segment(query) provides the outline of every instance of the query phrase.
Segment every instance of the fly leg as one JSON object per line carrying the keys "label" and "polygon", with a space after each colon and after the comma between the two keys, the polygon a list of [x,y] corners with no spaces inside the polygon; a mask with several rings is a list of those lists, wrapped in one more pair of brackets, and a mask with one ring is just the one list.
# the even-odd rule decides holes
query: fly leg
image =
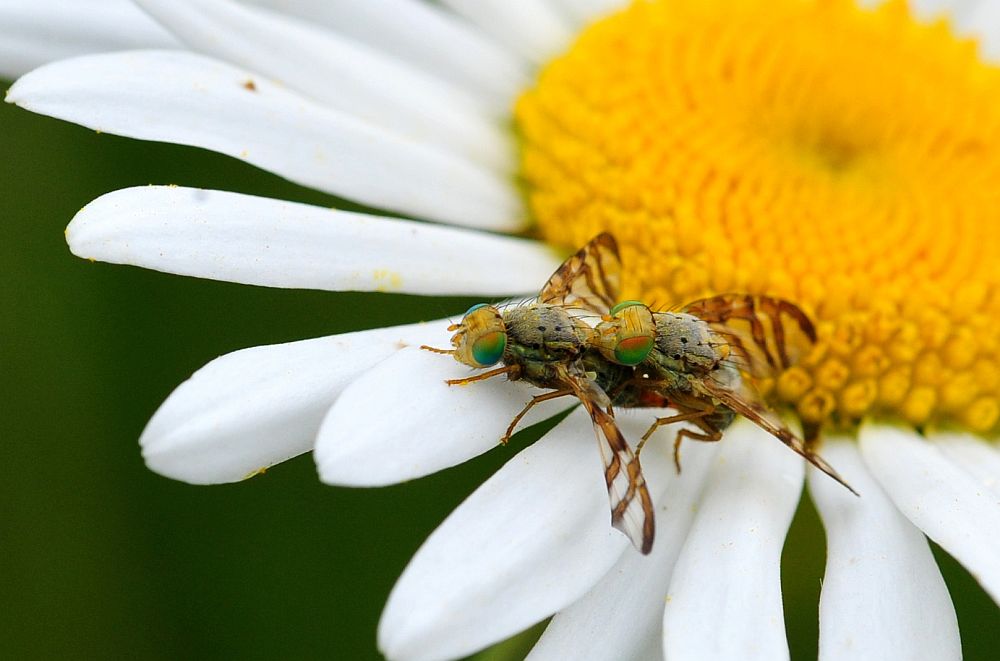
{"label": "fly leg", "polygon": [[680,474],[681,468],[679,452],[682,439],[686,437],[696,441],[707,442],[719,442],[722,438],[722,431],[715,429],[708,431],[696,431],[685,428],[678,431],[674,443],[674,462],[677,473]]}
{"label": "fly leg", "polygon": [[699,431],[686,428],[679,430],[675,436],[673,457],[677,473],[681,472],[679,451],[683,437],[703,442],[716,442],[722,439],[722,432],[706,418],[717,412],[716,406],[710,402],[697,398],[675,394],[671,404],[680,411],[677,415],[656,419],[651,427],[643,436],[637,449],[637,453],[660,426],[676,422],[690,422],[698,427]]}
{"label": "fly leg", "polygon": [[663,418],[656,418],[653,424],[641,438],[636,448],[635,456],[639,456],[645,444],[660,427],[666,425],[679,422],[690,421],[706,416],[710,412],[702,411],[690,411]]}
{"label": "fly leg", "polygon": [[573,390],[568,389],[564,390],[558,390],[534,396],[518,414],[514,418],[509,425],[505,433],[500,440],[501,445],[506,445],[512,436],[517,425],[527,412],[536,405],[542,402],[561,397],[574,394]]}
{"label": "fly leg", "polygon": [[508,374],[508,380],[517,380],[520,372],[519,366],[514,365],[510,366],[506,366],[491,370],[474,376],[458,379],[445,380],[448,385],[466,385],[473,382],[485,380],[503,374]]}
{"label": "fly leg", "polygon": [[450,349],[443,349],[432,347],[428,345],[421,345],[420,349],[428,351],[439,354],[448,355],[454,355],[456,350]]}

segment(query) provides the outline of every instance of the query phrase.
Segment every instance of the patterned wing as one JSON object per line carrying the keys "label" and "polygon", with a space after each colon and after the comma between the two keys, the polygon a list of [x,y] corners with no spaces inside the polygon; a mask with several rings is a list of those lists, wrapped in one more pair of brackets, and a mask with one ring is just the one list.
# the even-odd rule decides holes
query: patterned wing
{"label": "patterned wing", "polygon": [[738,379],[734,382],[723,385],[709,379],[698,381],[697,388],[732,410],[748,419],[772,435],[812,464],[845,487],[855,495],[859,495],[836,470],[791,431],[781,420],[779,416],[762,401],[753,386]]}
{"label": "patterned wing", "polygon": [[810,352],[816,340],[816,333],[812,321],[800,308],[789,301],[762,295],[736,294],[724,294],[692,302],[684,307],[683,311],[703,319],[728,342],[731,349],[740,359],[740,368],[754,377],[765,378],[776,376],[789,367],[796,364]]}
{"label": "patterned wing", "polygon": [[633,453],[611,414],[607,411],[608,397],[595,382],[581,376],[567,376],[566,380],[573,389],[592,419],[604,467],[604,472],[610,503],[612,525],[628,537],[635,547],[645,555],[651,551],[655,536],[655,516],[652,502],[638,459]]}
{"label": "patterned wing", "polygon": [[621,263],[617,242],[610,233],[600,233],[567,260],[556,270],[542,289],[538,298],[539,302],[567,307],[580,307],[599,314],[606,314],[618,301],[621,288]]}

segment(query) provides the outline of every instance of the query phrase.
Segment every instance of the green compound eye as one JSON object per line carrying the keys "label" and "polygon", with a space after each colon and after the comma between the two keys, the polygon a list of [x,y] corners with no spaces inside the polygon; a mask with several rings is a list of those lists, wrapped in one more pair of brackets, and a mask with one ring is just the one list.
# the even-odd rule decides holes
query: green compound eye
{"label": "green compound eye", "polygon": [[482,336],[473,343],[472,350],[472,357],[481,367],[487,367],[496,364],[502,357],[506,346],[507,336],[505,332],[501,331],[493,331]]}
{"label": "green compound eye", "polygon": [[487,306],[487,303],[479,303],[472,306],[467,310],[463,316],[467,316],[476,310]]}
{"label": "green compound eye", "polygon": [[634,306],[641,306],[645,305],[642,302],[634,300],[629,300],[620,302],[613,307],[610,311],[610,316],[614,317],[621,311],[626,308]]}
{"label": "green compound eye", "polygon": [[622,365],[631,366],[637,365],[643,361],[649,353],[653,345],[653,338],[645,336],[638,336],[625,339],[619,342],[616,346],[614,351],[616,361]]}

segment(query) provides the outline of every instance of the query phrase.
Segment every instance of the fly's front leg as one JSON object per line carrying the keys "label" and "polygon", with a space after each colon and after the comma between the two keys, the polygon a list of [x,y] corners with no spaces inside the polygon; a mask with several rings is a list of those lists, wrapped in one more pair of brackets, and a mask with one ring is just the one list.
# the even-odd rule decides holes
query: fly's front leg
{"label": "fly's front leg", "polygon": [[419,349],[428,351],[434,353],[446,355],[454,355],[456,350],[450,349],[444,349],[428,346],[430,345],[421,345]]}
{"label": "fly's front leg", "polygon": [[448,385],[466,385],[470,383],[485,380],[503,374],[508,374],[508,380],[516,380],[520,372],[519,367],[515,365],[501,367],[474,376],[458,379],[445,380]]}
{"label": "fly's front leg", "polygon": [[527,412],[536,405],[542,402],[561,397],[574,394],[572,390],[569,389],[565,390],[559,390],[534,396],[527,404],[514,418],[509,425],[505,433],[500,440],[501,445],[506,445],[512,436],[517,425]]}

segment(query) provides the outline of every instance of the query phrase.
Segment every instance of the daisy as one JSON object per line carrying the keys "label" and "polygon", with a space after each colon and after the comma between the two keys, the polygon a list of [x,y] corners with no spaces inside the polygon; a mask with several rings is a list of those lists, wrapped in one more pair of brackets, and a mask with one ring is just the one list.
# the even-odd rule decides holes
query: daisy
{"label": "daisy", "polygon": [[0,77],[11,80],[47,62],[82,54],[134,48],[181,48],[180,43],[168,32],[129,0],[46,0],[40,3],[29,0],[4,0],[0,5]]}
{"label": "daisy", "polygon": [[[587,419],[577,410],[483,484],[426,540],[393,589],[379,627],[379,647],[392,659],[460,658],[553,615],[531,658],[787,659],[779,570],[784,537],[806,481],[827,530],[828,558],[820,606],[820,658],[961,658],[957,619],[925,534],[962,563],[995,600],[1000,598],[1000,454],[993,444],[1000,414],[998,223],[1000,110],[1000,9],[998,3],[919,3],[915,19],[901,2],[861,10],[845,0],[693,3],[572,0],[524,3],[445,0],[442,8],[409,0],[314,3],[138,0],[137,4],[187,47],[84,56],[44,66],[17,81],[6,99],[31,110],[125,136],[200,146],[231,155],[295,181],[397,215],[436,223],[337,211],[219,191],[158,187],[118,190],[86,205],[66,229],[70,249],[82,257],[202,277],[269,286],[494,296],[535,292],[559,260],[547,246],[575,247],[605,229],[621,242],[630,297],[674,305],[722,291],[764,292],[794,300],[817,319],[821,338],[816,353],[766,386],[807,425],[823,428],[823,454],[863,496],[858,500],[745,420],[732,426],[722,444],[685,446],[683,475],[673,474],[665,447],[644,450],[644,470],[658,506],[658,537],[651,556],[639,556],[609,524],[604,487]],[[140,439],[148,466],[164,475],[196,483],[233,482],[313,448],[321,479],[332,484],[374,486],[420,477],[487,451],[534,392],[518,384],[488,382],[450,389],[443,381],[468,374],[454,362],[416,347],[447,341],[443,320],[239,351],[212,361],[176,390],[155,414]],[[636,439],[648,417],[621,416],[625,434]],[[533,225],[541,241],[510,237]],[[560,409],[557,404],[536,411],[535,421]]]}

